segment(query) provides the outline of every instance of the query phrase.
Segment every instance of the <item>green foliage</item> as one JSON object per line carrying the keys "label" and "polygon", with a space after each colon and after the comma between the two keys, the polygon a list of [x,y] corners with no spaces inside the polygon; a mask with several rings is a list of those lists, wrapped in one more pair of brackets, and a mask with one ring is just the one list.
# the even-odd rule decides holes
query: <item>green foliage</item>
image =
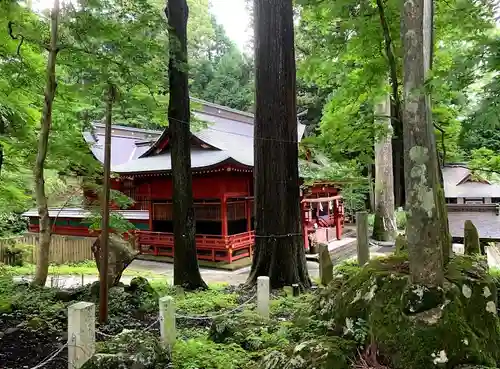
{"label": "green foliage", "polygon": [[254,91],[253,84],[253,65],[252,60],[240,52],[235,44],[229,39],[221,25],[217,23],[215,17],[211,16],[211,27],[214,33],[209,33],[206,43],[206,51],[201,55],[192,59],[190,71],[190,91],[193,96],[212,102],[240,110],[247,111],[252,108]]}
{"label": "green foliage", "polygon": [[[399,88],[395,96],[402,100],[402,46],[400,34],[401,9],[400,2],[394,0],[383,2],[359,0],[354,2],[345,0],[333,3],[310,0],[300,0],[297,7],[300,17],[297,35],[297,49],[299,54],[298,73],[301,83],[321,91],[325,99],[319,130],[319,143],[326,152],[338,160],[358,158],[363,163],[371,163],[373,143],[376,135],[374,124],[373,104],[376,99],[390,91],[394,95],[394,80],[390,86],[386,86],[391,64],[395,71]],[[475,66],[479,65],[478,55],[482,52],[483,41],[494,26],[493,9],[491,3],[466,0],[444,1],[435,1],[435,40],[436,44],[432,75],[427,86],[432,90],[434,124],[444,131],[444,147],[440,144],[438,148],[447,160],[458,160],[462,155],[458,142],[461,127],[459,119],[468,111],[467,89],[475,80]],[[392,42],[391,50],[395,59],[392,65],[385,48],[384,31],[379,10],[383,10],[389,36]],[[437,138],[440,143],[442,133],[436,129]],[[470,33],[471,28],[477,31]]]}
{"label": "green foliage", "polygon": [[[407,219],[406,212],[401,208],[400,208],[395,211],[395,215],[397,228],[398,230],[402,231],[406,230],[406,223]],[[370,228],[371,227],[373,227],[374,223],[374,214],[370,214],[368,220]]]}
{"label": "green foliage", "polygon": [[178,341],[175,346],[173,352],[174,369],[196,369],[200,368],[209,369],[241,369],[245,368],[249,361],[249,354],[239,346],[235,344],[219,344],[206,340],[190,340],[184,341]]}

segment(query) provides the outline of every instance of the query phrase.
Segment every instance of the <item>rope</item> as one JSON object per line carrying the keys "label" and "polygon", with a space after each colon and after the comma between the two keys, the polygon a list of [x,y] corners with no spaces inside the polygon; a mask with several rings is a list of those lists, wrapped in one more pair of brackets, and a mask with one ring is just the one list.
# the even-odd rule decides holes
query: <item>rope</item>
{"label": "rope", "polygon": [[[96,330],[96,334],[102,335],[104,337],[112,338],[116,337],[123,332],[123,331],[119,333],[116,335],[112,335],[99,331]],[[156,324],[160,321],[160,318],[157,318],[155,321],[141,331],[145,331],[144,332],[149,330]]]}
{"label": "rope", "polygon": [[192,316],[176,314],[176,318],[181,318],[191,320],[209,320],[225,316],[231,314],[235,312],[247,304],[251,301],[256,297],[255,293],[253,296],[235,308],[226,312],[220,314],[207,316]]}
{"label": "rope", "polygon": [[[246,305],[256,297],[256,293],[254,295],[235,308],[223,313],[215,315],[207,316],[191,316],[176,314],[176,318],[181,318],[191,320],[209,320],[228,315],[233,313],[237,311]],[[68,345],[67,343],[64,345],[38,364],[30,369],[39,369],[41,368],[56,358]],[[155,325],[160,322],[160,318],[157,319],[142,331],[147,331],[151,329]],[[95,332],[105,337],[113,338],[117,336],[107,334],[100,331]]]}
{"label": "rope", "polygon": [[56,358],[68,345],[67,342],[66,344],[61,347],[61,348],[57,350],[52,354],[41,362],[35,366],[30,369],[37,369],[41,368]]}

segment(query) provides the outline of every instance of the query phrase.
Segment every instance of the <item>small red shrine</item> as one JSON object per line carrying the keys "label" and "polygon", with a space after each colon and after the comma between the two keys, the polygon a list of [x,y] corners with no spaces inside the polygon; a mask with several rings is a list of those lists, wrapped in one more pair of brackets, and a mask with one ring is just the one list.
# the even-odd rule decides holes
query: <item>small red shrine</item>
{"label": "small red shrine", "polygon": [[[239,259],[251,256],[254,244],[253,167],[253,116],[254,115],[192,98],[193,114],[196,119],[205,122],[207,126],[192,133],[191,142],[191,158],[193,178],[193,193],[197,235],[196,240],[198,259],[230,263]],[[119,176],[112,180],[112,188],[124,193],[135,201],[132,208],[121,212],[124,217],[134,224],[137,243],[142,254],[173,257],[174,251],[172,193],[170,139],[167,129],[161,132],[118,126],[114,126],[112,132],[112,171]],[[301,190],[302,223],[305,245],[308,250],[310,240],[326,243],[342,236],[343,210],[338,188],[327,183],[317,183]],[[53,233],[58,234],[89,235],[84,223],[85,211],[81,209],[51,209],[50,215],[53,220]],[[89,144],[95,158],[103,163],[104,141],[104,125],[95,123],[93,132],[85,132],[84,137]],[[38,216],[31,211],[24,214],[30,217],[30,231],[38,232]],[[302,138],[305,126],[298,122],[298,141]]]}

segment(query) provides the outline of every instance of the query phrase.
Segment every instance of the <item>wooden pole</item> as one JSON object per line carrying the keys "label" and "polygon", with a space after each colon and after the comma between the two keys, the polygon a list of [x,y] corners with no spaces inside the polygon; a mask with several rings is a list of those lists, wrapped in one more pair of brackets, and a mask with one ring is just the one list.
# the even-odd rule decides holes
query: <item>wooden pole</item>
{"label": "wooden pole", "polygon": [[115,93],[113,84],[108,84],[108,95],[106,111],[105,132],[104,172],[102,206],[101,244],[101,255],[99,309],[99,323],[105,323],[108,318],[108,252],[109,230],[109,213],[110,191],[110,178],[111,156],[111,137],[112,109]]}
{"label": "wooden pole", "polygon": [[368,262],[370,257],[369,254],[368,224],[368,214],[366,211],[356,212],[357,243],[357,249],[358,263],[361,267]]}

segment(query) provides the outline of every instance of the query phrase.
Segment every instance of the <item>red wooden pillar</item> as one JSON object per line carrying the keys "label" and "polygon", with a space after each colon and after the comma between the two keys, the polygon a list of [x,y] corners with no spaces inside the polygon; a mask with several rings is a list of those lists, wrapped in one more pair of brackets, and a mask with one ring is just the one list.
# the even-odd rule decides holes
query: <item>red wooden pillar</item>
{"label": "red wooden pillar", "polygon": [[224,194],[221,200],[221,211],[222,231],[222,235],[223,237],[227,237],[228,235],[228,231],[227,212],[227,199],[225,195]]}
{"label": "red wooden pillar", "polygon": [[149,199],[148,203],[149,221],[149,231],[153,231],[153,213],[152,194],[152,187],[151,183],[148,183],[148,195]]}
{"label": "red wooden pillar", "polygon": [[221,205],[221,210],[222,232],[222,237],[224,241],[224,243],[228,251],[228,262],[231,263],[232,261],[232,245],[228,244],[230,242],[228,239],[228,228],[227,203],[227,199],[225,195],[222,196]]}
{"label": "red wooden pillar", "polygon": [[337,199],[335,200],[334,201],[334,220],[336,231],[336,237],[339,241],[340,240],[342,236],[342,218],[340,213],[339,204],[339,200]]}

